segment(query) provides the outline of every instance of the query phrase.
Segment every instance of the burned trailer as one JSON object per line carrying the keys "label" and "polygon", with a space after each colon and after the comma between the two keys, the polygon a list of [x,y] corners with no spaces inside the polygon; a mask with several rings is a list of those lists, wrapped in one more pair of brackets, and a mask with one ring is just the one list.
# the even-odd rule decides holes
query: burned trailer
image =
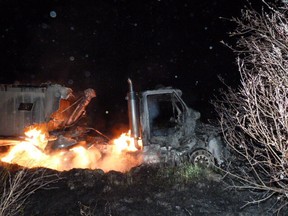
{"label": "burned trailer", "polygon": [[[143,141],[143,158],[145,163],[155,163],[160,162],[177,164],[187,160],[192,163],[204,166],[210,166],[216,163],[220,165],[223,161],[225,152],[225,146],[219,134],[219,130],[215,127],[211,125],[205,124],[200,121],[200,113],[187,106],[181,97],[182,93],[180,89],[166,88],[152,90],[148,90],[138,94],[137,102],[138,106],[138,110],[133,113],[129,112],[130,124],[131,130],[135,131],[139,130],[139,135],[132,134],[133,138],[141,137]],[[130,90],[128,94],[128,105],[130,111],[136,108],[131,104],[135,104],[135,93],[132,86],[132,82],[129,80]],[[139,125],[133,129],[134,123],[132,122],[136,122],[139,117]],[[139,115],[135,115],[137,112],[139,112]]]}
{"label": "burned trailer", "polygon": [[63,86],[58,84],[45,84],[37,86],[33,85],[24,85],[2,84],[0,86],[0,95],[1,99],[0,104],[0,110],[1,114],[0,119],[0,145],[17,143],[17,139],[21,139],[24,135],[25,130],[28,126],[39,125],[48,132],[66,128],[72,126],[85,112],[86,107],[92,98],[96,96],[94,89],[88,89],[84,91],[84,96],[75,102],[75,98],[72,93],[72,89]]}

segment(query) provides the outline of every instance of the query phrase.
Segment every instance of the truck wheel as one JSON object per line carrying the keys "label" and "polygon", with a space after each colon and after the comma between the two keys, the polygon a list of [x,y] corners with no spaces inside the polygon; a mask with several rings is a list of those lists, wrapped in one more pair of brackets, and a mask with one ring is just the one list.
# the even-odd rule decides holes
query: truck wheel
{"label": "truck wheel", "polygon": [[195,165],[202,167],[210,167],[214,165],[215,164],[213,155],[208,151],[204,149],[199,149],[192,152],[189,157],[189,161]]}

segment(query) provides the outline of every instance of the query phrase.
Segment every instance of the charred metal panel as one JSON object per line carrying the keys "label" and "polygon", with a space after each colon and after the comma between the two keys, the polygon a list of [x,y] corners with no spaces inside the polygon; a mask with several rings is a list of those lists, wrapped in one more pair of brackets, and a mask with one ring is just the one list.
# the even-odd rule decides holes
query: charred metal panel
{"label": "charred metal panel", "polygon": [[60,101],[62,99],[68,99],[72,94],[72,89],[56,84],[48,86],[47,87],[45,93],[45,98],[44,103],[45,101],[44,108],[45,122],[48,122],[50,119],[52,113],[59,109]]}
{"label": "charred metal panel", "polygon": [[49,120],[51,114],[56,111],[59,107],[59,102],[61,98],[65,98],[70,92],[68,88],[63,87],[59,85],[35,86],[12,85],[8,85],[2,84],[0,87],[0,114],[0,136],[18,136],[23,135],[24,128],[35,123],[41,123]]}

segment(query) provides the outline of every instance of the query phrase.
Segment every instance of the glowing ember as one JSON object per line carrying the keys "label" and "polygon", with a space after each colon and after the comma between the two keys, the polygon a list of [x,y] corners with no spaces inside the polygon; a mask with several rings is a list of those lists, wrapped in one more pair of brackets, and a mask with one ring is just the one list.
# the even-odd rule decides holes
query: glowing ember
{"label": "glowing ember", "polygon": [[[123,171],[121,172],[127,171],[133,167],[139,165],[142,161],[141,155],[135,145],[134,139],[130,137],[130,133],[124,133],[117,139],[113,140],[112,145],[106,145],[105,153],[101,152],[97,147],[93,145],[88,148],[83,145],[78,144],[71,148],[49,152],[45,149],[48,143],[48,140],[44,132],[37,128],[33,128],[25,133],[26,137],[25,141],[11,147],[8,152],[1,156],[1,161],[8,163],[17,164],[22,166],[31,168],[36,167],[44,167],[61,171],[76,168],[102,169],[106,172],[110,170]],[[143,143],[139,139],[136,144],[141,147]],[[133,151],[135,153],[128,154]]]}

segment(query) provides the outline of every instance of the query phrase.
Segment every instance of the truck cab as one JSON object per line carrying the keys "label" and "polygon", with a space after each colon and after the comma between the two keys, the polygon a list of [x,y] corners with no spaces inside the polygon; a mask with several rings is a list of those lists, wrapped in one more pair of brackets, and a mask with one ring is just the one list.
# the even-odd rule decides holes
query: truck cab
{"label": "truck cab", "polygon": [[[175,146],[179,146],[180,142],[184,138],[186,134],[193,134],[195,129],[195,124],[196,120],[200,118],[200,113],[191,109],[190,110],[181,98],[182,92],[178,89],[166,88],[162,88],[164,89],[152,90],[143,92],[140,102],[140,108],[143,139],[145,144],[153,144],[158,143],[162,146],[169,145]],[[182,130],[183,125],[190,123],[189,127],[184,127],[184,130]]]}
{"label": "truck cab", "polygon": [[[149,163],[165,162],[168,163],[180,163],[186,160],[202,166],[211,166],[215,164],[223,164],[225,147],[219,134],[219,130],[215,127],[211,125],[202,123],[200,119],[201,114],[197,111],[187,106],[185,102],[181,99],[182,94],[181,90],[168,87],[153,90],[149,90],[139,93],[137,99],[138,109],[135,118],[139,118],[139,123],[140,127],[136,129],[140,131],[140,136],[143,142],[143,156],[144,162]],[[133,87],[130,87],[130,99],[135,99],[135,95],[131,94],[131,89],[133,92]],[[129,114],[129,119],[133,118],[133,115]],[[133,130],[133,124],[130,125],[132,132]],[[127,107],[131,107],[131,103]],[[133,111],[133,108],[128,109]]]}

